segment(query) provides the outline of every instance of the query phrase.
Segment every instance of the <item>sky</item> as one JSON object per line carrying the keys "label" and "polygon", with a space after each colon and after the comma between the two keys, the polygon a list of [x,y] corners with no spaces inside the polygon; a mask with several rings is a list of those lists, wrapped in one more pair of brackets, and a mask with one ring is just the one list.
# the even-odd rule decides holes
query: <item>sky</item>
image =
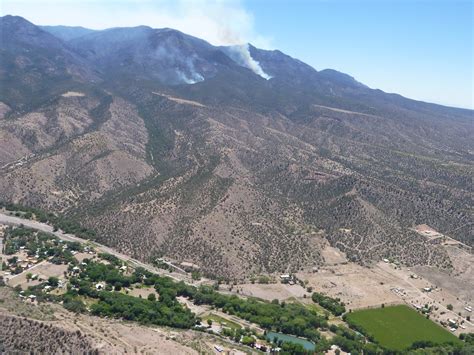
{"label": "sky", "polygon": [[170,27],[207,40],[212,44],[224,45],[250,42],[259,48],[278,49],[309,64],[318,70],[332,68],[348,74],[370,87],[397,93],[410,98],[452,106],[474,109],[474,89],[473,0],[0,0],[0,15],[10,14],[22,16],[37,25],[71,25],[99,29],[128,26],[146,25],[156,28]]}

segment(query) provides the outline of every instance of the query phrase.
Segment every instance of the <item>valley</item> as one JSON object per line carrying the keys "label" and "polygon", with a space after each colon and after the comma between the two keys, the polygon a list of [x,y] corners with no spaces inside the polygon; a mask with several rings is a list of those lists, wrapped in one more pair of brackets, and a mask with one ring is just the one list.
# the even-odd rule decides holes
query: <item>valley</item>
{"label": "valley", "polygon": [[[461,289],[448,288],[444,289],[431,279],[419,276],[409,269],[400,267],[387,261],[382,261],[373,267],[367,268],[348,261],[344,255],[328,245],[323,251],[326,263],[308,273],[299,273],[289,276],[277,275],[262,275],[248,284],[220,283],[218,287],[219,293],[252,299],[301,305],[305,307],[315,307],[316,314],[330,314],[324,307],[315,306],[310,294],[315,291],[341,301],[349,312],[366,309],[378,309],[395,305],[405,304],[413,310],[429,314],[429,319],[449,329],[445,331],[457,335],[474,332],[474,325],[470,320],[474,295],[468,281]],[[59,329],[73,329],[79,327],[101,351],[121,351],[132,348],[134,352],[152,351],[155,346],[153,342],[140,343],[141,337],[151,331],[158,332],[145,336],[159,339],[156,345],[167,352],[173,349],[185,353],[192,353],[197,350],[212,353],[213,346],[234,348],[233,353],[238,354],[239,350],[225,339],[198,337],[191,332],[170,332],[164,329],[146,328],[140,329],[132,324],[123,324],[107,321],[91,321],[91,326],[86,325],[89,315],[81,315],[79,319],[56,306],[54,299],[48,298],[48,294],[61,297],[65,291],[65,282],[74,282],[74,277],[81,268],[99,264],[93,264],[89,261],[104,258],[106,265],[113,263],[118,265],[130,275],[132,270],[142,270],[162,275],[170,280],[184,282],[192,287],[214,287],[216,282],[199,276],[199,280],[170,261],[158,267],[144,264],[109,248],[65,233],[41,222],[14,216],[19,214],[4,210],[0,215],[3,233],[2,242],[6,245],[2,250],[10,255],[1,255],[4,266],[7,258],[11,264],[12,243],[8,226],[14,226],[20,231],[26,227],[57,237],[63,242],[73,243],[66,249],[79,250],[71,252],[76,261],[68,266],[53,264],[51,258],[39,262],[29,257],[30,251],[23,246],[13,256],[21,260],[28,260],[36,265],[29,265],[17,275],[4,271],[2,276],[7,285],[20,294],[5,291],[12,302],[19,297],[21,302],[38,307],[46,303],[55,309],[52,325]],[[251,328],[263,335],[264,330],[256,324],[205,304],[193,303],[192,299],[180,296],[178,301],[210,326],[198,325],[203,328],[209,327],[208,333],[220,335],[227,334],[227,329]],[[155,294],[153,288],[127,286],[124,290],[133,297],[150,299],[150,294]],[[45,286],[44,281],[52,278],[59,278],[59,288]],[[328,323],[339,325],[344,324],[338,316],[330,315]],[[327,338],[325,344],[334,337],[334,330],[326,332],[323,325],[323,333]],[[95,303],[89,295],[84,300],[89,307]],[[33,291],[36,287],[44,287],[46,299],[40,291]],[[471,255],[466,253],[467,265],[472,265]],[[257,348],[268,347],[268,343],[260,342]],[[465,275],[461,273],[454,277],[471,277],[470,272]],[[12,310],[7,307],[5,311],[9,318]],[[100,333],[116,334],[105,338]],[[99,290],[106,286],[106,282],[95,285],[104,285]],[[159,290],[155,297],[162,297]],[[289,277],[291,281],[285,281],[284,277]],[[241,351],[247,352],[244,346]],[[137,331],[142,334],[138,338]],[[167,334],[164,342],[163,334]],[[193,345],[189,348],[190,340]]]}

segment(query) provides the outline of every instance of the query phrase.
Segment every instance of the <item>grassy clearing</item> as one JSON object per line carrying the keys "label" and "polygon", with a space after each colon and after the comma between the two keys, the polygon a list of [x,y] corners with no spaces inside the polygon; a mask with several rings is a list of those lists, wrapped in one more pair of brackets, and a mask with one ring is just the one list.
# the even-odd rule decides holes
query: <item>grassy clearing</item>
{"label": "grassy clearing", "polygon": [[325,315],[325,313],[330,313],[323,308],[317,304],[313,304],[315,303],[311,304],[305,304],[306,307],[311,310],[316,312],[317,314],[321,315]]}
{"label": "grassy clearing", "polygon": [[440,326],[426,318],[407,306],[401,305],[376,309],[363,310],[350,313],[347,316],[348,323],[355,326],[377,342],[382,346],[390,350],[405,350],[411,346],[414,342],[421,341],[429,341],[435,344],[442,344],[451,342],[455,343],[460,341],[459,339]]}
{"label": "grassy clearing", "polygon": [[203,318],[203,320],[204,322],[210,319],[215,323],[219,323],[219,324],[230,328],[235,330],[236,329],[241,329],[242,327],[237,323],[222,317],[212,313]]}

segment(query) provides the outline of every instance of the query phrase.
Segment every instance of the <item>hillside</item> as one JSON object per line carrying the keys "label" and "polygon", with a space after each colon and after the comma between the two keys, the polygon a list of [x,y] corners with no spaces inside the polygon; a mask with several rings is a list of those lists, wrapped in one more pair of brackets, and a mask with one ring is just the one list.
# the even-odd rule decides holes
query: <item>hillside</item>
{"label": "hillside", "polygon": [[19,17],[0,17],[1,45],[0,70],[0,199],[61,213],[96,231],[98,240],[145,261],[164,255],[176,260],[193,262],[213,277],[240,278],[264,272],[284,272],[310,268],[322,262],[321,247],[328,242],[345,253],[351,261],[367,264],[389,257],[409,265],[433,265],[448,269],[453,265],[440,240],[414,232],[413,227],[424,224],[473,248],[472,223],[472,111],[420,102],[369,88],[350,76],[333,70],[319,71],[279,51],[264,51],[252,46],[216,47],[202,40],[171,29],[154,29],[145,26],[94,31],[38,27]]}

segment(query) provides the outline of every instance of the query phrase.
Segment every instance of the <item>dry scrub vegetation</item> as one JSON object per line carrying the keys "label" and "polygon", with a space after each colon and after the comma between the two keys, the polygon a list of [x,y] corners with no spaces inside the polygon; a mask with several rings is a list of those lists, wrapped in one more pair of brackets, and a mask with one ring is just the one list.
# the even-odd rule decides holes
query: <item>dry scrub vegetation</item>
{"label": "dry scrub vegetation", "polygon": [[72,332],[38,321],[19,317],[0,314],[0,343],[3,347],[2,351],[9,353],[29,353],[52,354],[62,354],[66,353],[71,354],[98,353],[98,351],[92,344],[89,337],[78,331]]}

